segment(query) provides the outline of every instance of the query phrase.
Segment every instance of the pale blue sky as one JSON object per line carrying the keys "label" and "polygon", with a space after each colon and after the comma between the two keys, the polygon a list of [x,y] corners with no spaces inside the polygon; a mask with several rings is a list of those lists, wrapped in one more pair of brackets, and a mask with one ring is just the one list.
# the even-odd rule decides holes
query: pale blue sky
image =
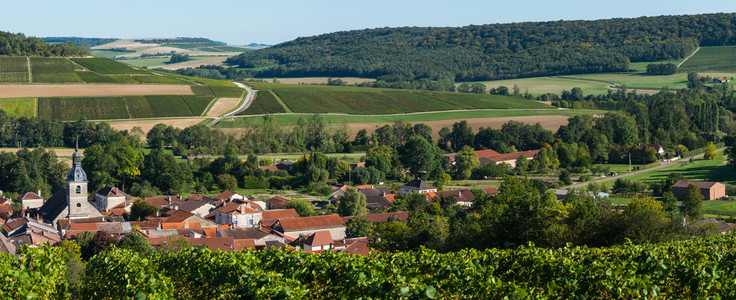
{"label": "pale blue sky", "polygon": [[688,0],[611,1],[569,0],[485,1],[467,0],[445,1],[426,0],[390,1],[383,0],[353,1],[299,0],[295,1],[203,0],[145,0],[110,1],[72,0],[0,0],[0,30],[23,33],[34,36],[69,36],[135,38],[158,37],[204,37],[233,44],[262,43],[276,44],[299,37],[346,30],[382,27],[413,26],[460,26],[511,22],[609,18],[689,14],[736,11],[736,2],[723,0],[698,1]]}

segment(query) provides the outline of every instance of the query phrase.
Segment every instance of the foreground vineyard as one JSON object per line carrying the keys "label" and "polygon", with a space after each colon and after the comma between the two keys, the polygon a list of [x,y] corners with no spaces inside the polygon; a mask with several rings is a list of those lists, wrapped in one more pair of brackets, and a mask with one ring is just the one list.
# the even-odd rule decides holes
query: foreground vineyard
{"label": "foreground vineyard", "polygon": [[[147,296],[152,299],[184,298],[189,299],[242,298],[330,299],[335,298],[456,298],[494,299],[499,298],[569,298],[580,295],[590,298],[703,298],[709,296],[736,297],[736,254],[734,246],[736,235],[650,245],[630,245],[608,248],[590,248],[580,247],[551,250],[532,246],[509,250],[467,250],[444,254],[424,249],[412,252],[374,253],[367,257],[327,252],[319,254],[281,250],[269,251],[225,252],[193,249],[144,257],[126,250],[118,249],[96,255],[87,264],[80,296],[95,298],[119,298]],[[0,293],[1,298],[15,298],[32,293],[36,296],[55,298],[66,292],[64,253],[62,248],[24,249],[20,259],[7,255],[0,256],[0,277],[6,282]]]}

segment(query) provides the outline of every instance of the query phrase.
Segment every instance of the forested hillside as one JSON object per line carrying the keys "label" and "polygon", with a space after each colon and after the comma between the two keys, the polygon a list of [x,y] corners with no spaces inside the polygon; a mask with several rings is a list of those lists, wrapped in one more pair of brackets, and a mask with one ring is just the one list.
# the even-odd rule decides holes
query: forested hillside
{"label": "forested hillside", "polygon": [[272,67],[256,72],[256,77],[343,76],[375,77],[385,81],[410,81],[427,78],[431,80],[452,79],[456,81],[470,81],[580,73],[620,71],[628,70],[630,62],[666,60],[686,57],[698,46],[725,45],[736,44],[736,14],[706,14],[700,15],[645,17],[630,19],[614,19],[590,21],[562,21],[483,25],[452,28],[424,28],[418,27],[384,28],[339,32],[301,38],[265,49],[243,53],[227,61],[245,68]]}
{"label": "forested hillside", "polygon": [[0,31],[0,55],[17,56],[80,56],[89,55],[88,51],[70,42],[53,44],[49,44],[41,39],[34,37],[27,37],[21,33],[16,34]]}
{"label": "forested hillside", "polygon": [[42,40],[51,43],[62,43],[71,42],[79,46],[84,46],[88,48],[113,42],[119,39],[115,38],[94,38],[72,37],[43,37]]}

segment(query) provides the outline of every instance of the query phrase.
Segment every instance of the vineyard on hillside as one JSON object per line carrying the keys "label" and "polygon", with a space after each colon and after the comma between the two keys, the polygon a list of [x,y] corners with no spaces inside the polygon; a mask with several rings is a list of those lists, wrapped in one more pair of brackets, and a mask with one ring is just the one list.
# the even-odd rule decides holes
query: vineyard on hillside
{"label": "vineyard on hillside", "polygon": [[[97,254],[87,263],[82,288],[76,296],[107,299],[136,297],[197,299],[228,298],[288,298],[295,299],[374,298],[462,298],[483,299],[574,298],[580,296],[597,299],[624,298],[704,298],[712,296],[733,299],[736,295],[736,252],[734,246],[736,234],[657,244],[619,246],[610,248],[594,248],[580,247],[557,249],[536,248],[532,245],[512,250],[466,250],[443,254],[427,249],[406,252],[374,253],[364,256],[327,252],[317,254],[286,250],[225,252],[193,248],[176,252],[158,253],[146,258],[123,248]],[[54,296],[64,292],[67,287],[63,280],[66,269],[62,248],[47,247],[38,249],[21,249],[21,259],[5,254],[0,255],[0,278],[12,278],[0,292],[1,298],[11,298],[31,292],[38,296]]]}

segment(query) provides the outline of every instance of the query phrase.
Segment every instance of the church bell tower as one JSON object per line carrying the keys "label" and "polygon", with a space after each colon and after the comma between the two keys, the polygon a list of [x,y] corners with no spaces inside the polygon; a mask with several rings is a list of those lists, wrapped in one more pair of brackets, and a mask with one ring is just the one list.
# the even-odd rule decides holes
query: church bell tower
{"label": "church bell tower", "polygon": [[84,218],[89,215],[88,206],[88,182],[86,174],[82,168],[81,163],[81,159],[82,157],[78,150],[78,141],[73,156],[72,154],[73,165],[68,174],[66,180],[67,186],[67,192],[66,199],[68,207],[68,217],[73,218]]}

